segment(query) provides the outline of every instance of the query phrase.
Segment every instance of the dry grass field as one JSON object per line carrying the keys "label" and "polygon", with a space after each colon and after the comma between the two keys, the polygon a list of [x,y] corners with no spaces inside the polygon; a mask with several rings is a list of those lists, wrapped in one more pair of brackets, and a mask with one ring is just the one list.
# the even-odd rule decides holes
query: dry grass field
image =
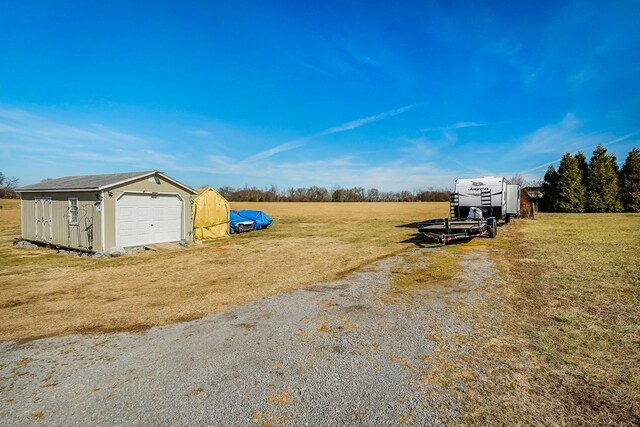
{"label": "dry grass field", "polygon": [[415,228],[397,227],[404,224],[447,214],[448,203],[383,203],[369,204],[289,203],[233,204],[232,208],[263,209],[275,219],[275,226],[271,229],[239,235],[193,247],[169,252],[147,252],[113,259],[93,259],[53,254],[46,249],[28,250],[11,245],[12,239],[20,235],[19,205],[17,200],[2,200],[0,212],[0,319],[0,339],[27,339],[80,332],[131,330],[197,318],[228,307],[283,291],[288,291],[314,283],[334,279],[376,259],[413,247]]}
{"label": "dry grass field", "polygon": [[540,419],[555,420],[549,414],[561,414],[562,423],[577,425],[640,425],[640,214],[546,214],[538,221],[519,222],[507,235],[508,258],[503,261],[511,280],[503,290],[512,327],[510,333],[525,339],[524,357],[530,354],[531,375],[535,377],[535,396],[526,409],[540,415]]}
{"label": "dry grass field", "polygon": [[[435,390],[457,398],[464,406],[460,419],[450,420],[452,424],[475,425],[640,425],[640,214],[542,214],[536,221],[520,220],[500,229],[497,239],[479,249],[490,252],[498,267],[498,286],[485,288],[481,298],[469,304],[459,304],[450,308],[462,319],[468,320],[473,326],[470,334],[456,337],[441,348],[445,356],[436,361]],[[444,258],[445,253],[439,251],[435,258]]]}
{"label": "dry grass field", "polygon": [[[380,297],[387,304],[413,300],[417,288],[442,285],[452,292],[466,292],[454,286],[460,270],[460,254],[483,250],[498,267],[493,282],[466,303],[448,306],[460,320],[471,325],[469,334],[459,334],[446,339],[431,337],[438,345],[429,385],[433,393],[450,396],[463,405],[458,419],[444,420],[453,425],[640,425],[640,214],[543,214],[535,221],[521,220],[500,229],[497,239],[479,239],[467,244],[423,253],[429,260],[397,275],[392,291]],[[20,235],[19,208],[16,201],[0,201],[0,338],[21,340],[79,332],[133,330],[195,318],[265,296],[336,278],[375,260],[411,248],[423,241],[415,235],[415,229],[400,225],[447,214],[447,203],[302,204],[290,203],[233,204],[233,208],[265,209],[277,222],[273,228],[171,252],[148,252],[114,259],[94,259],[55,255],[44,249],[28,250],[11,246],[12,237]]]}

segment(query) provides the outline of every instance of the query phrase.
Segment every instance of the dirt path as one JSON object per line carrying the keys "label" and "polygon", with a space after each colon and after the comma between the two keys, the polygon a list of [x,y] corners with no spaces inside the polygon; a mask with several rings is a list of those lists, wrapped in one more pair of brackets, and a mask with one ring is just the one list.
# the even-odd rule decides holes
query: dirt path
{"label": "dirt path", "polygon": [[462,304],[472,304],[484,298],[482,290],[495,284],[494,267],[488,251],[480,250],[457,253],[464,273],[454,281],[399,289],[395,278],[419,266],[427,266],[435,249],[416,249],[407,254],[381,260],[338,281],[320,284],[263,300],[195,321],[154,328],[144,332],[75,336],[38,340],[24,344],[0,342],[0,425],[271,425],[436,425],[456,417],[459,403],[442,391],[440,380],[435,379],[441,372],[443,357],[455,365],[455,354],[467,351],[449,338],[469,334],[473,326],[452,308]]}

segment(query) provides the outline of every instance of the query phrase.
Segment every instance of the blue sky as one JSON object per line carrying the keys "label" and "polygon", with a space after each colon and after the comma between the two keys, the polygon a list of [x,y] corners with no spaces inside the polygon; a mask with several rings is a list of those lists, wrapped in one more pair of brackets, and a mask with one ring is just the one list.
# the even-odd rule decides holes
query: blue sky
{"label": "blue sky", "polygon": [[640,144],[640,1],[414,2],[262,2],[0,1],[0,170],[27,185],[48,177],[158,169],[190,185],[235,186],[365,186],[386,190],[451,188],[454,178],[521,173],[531,180],[542,175],[548,163],[558,160],[565,151],[583,150],[588,156],[600,142],[623,161],[630,149]]}

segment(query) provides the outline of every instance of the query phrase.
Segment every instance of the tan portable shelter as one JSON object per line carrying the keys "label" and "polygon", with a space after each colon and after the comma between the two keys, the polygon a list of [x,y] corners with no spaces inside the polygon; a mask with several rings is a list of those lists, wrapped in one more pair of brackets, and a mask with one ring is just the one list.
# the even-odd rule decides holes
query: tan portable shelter
{"label": "tan portable shelter", "polygon": [[194,238],[201,240],[209,240],[229,235],[230,209],[230,204],[224,197],[211,187],[198,190],[198,194],[193,200],[193,213]]}

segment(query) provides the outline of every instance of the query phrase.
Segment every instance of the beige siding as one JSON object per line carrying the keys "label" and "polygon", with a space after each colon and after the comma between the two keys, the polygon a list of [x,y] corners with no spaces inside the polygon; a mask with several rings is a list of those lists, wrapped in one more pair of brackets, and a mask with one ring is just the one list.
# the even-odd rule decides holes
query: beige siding
{"label": "beige siding", "polygon": [[22,238],[31,240],[35,239],[35,213],[34,194],[28,193],[22,193],[21,196],[21,214],[22,234]]}
{"label": "beige siding", "polygon": [[[51,198],[51,239],[50,243],[75,248],[101,250],[101,218],[96,205],[99,201],[99,193],[90,192],[76,193],[55,193],[42,192],[38,193],[23,193],[21,206],[23,238],[36,241],[35,199],[41,197]],[[69,198],[78,198],[78,225],[69,224]]]}
{"label": "beige siding", "polygon": [[105,251],[116,245],[116,204],[118,197],[125,193],[136,193],[152,194],[154,193],[177,194],[183,199],[183,224],[182,239],[190,241],[192,240],[193,229],[191,223],[191,206],[193,195],[181,187],[176,185],[169,181],[159,177],[160,183],[156,183],[154,177],[152,176],[103,192],[104,207],[103,205],[105,234]]}
{"label": "beige siding", "polygon": [[[96,251],[108,250],[116,245],[116,205],[118,197],[125,193],[162,194],[178,194],[183,202],[183,216],[182,239],[192,241],[193,230],[191,217],[193,194],[169,181],[159,176],[160,183],[156,183],[153,176],[110,189],[101,193],[91,192],[54,192],[22,193],[22,222],[23,238],[36,241],[35,199],[39,197],[50,197],[52,201],[51,208],[52,212],[51,231],[52,239],[50,243],[69,247],[86,249],[90,246]],[[78,198],[78,225],[69,224],[69,198]],[[93,245],[90,241],[90,232],[86,229],[93,225]],[[104,243],[102,237],[104,232]]]}

